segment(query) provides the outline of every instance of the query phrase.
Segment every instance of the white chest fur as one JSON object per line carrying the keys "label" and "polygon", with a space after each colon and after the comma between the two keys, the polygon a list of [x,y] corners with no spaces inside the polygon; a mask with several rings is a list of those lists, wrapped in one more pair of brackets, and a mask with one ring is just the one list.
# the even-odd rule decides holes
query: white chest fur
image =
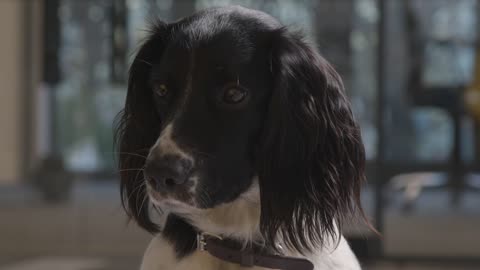
{"label": "white chest fur", "polygon": [[[190,255],[179,260],[176,257],[172,245],[170,244],[160,236],[156,236],[151,242],[145,253],[142,264],[141,270],[265,270],[272,270],[258,267],[250,268],[246,268],[220,260],[203,251],[197,251]],[[335,250],[325,250],[321,251],[309,258],[315,265],[315,270],[359,270],[360,268],[357,260],[348,245],[346,241],[342,238],[338,246]]]}

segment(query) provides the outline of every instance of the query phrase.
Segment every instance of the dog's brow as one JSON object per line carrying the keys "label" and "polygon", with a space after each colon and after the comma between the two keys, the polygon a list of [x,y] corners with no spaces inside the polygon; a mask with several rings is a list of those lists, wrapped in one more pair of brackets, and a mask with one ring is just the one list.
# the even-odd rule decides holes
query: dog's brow
{"label": "dog's brow", "polygon": [[192,82],[195,65],[195,55],[196,55],[194,50],[192,50],[190,56],[190,58],[188,70],[186,80],[185,92],[185,96],[183,102],[183,108],[187,101],[188,97],[192,91]]}

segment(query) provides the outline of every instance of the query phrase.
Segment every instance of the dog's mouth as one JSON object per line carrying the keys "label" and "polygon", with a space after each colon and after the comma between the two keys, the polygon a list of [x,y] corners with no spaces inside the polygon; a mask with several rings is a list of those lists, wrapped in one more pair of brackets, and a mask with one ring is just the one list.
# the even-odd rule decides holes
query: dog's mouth
{"label": "dog's mouth", "polygon": [[146,184],[147,190],[147,194],[151,203],[165,210],[174,210],[190,208],[196,208],[196,205],[194,192],[194,188],[184,189],[179,189],[172,191],[168,192],[155,189],[152,186],[148,181]]}

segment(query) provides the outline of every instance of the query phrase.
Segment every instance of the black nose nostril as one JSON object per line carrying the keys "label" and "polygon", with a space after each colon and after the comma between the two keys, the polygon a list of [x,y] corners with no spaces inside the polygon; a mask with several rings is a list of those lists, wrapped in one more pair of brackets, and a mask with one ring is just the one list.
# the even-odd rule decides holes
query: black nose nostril
{"label": "black nose nostril", "polygon": [[166,178],[165,181],[165,186],[168,188],[172,188],[176,185],[176,181],[174,179],[170,178]]}
{"label": "black nose nostril", "polygon": [[156,179],[152,177],[148,177],[147,180],[153,189],[154,188],[155,190],[159,190],[160,186],[160,182]]}
{"label": "black nose nostril", "polygon": [[168,155],[159,157],[148,160],[144,171],[145,175],[148,180],[150,185],[156,190],[173,191],[175,190],[175,187],[182,185],[187,182],[193,163],[192,161],[176,156]]}

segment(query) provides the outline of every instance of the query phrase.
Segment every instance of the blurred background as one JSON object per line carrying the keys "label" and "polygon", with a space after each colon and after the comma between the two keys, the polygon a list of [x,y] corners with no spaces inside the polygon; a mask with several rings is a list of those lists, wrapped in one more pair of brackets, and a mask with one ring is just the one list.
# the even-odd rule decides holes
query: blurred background
{"label": "blurred background", "polygon": [[366,269],[480,269],[480,174],[480,100],[480,1],[469,0],[165,0],[0,0],[0,270],[60,269],[77,270],[137,269],[150,236],[128,223],[119,202],[118,183],[113,145],[113,120],[124,103],[128,66],[139,43],[145,35],[149,20],[157,17],[170,22],[205,7],[237,4],[266,11],[291,27],[302,29],[316,42],[321,53],[334,65],[345,81],[355,114],[361,125],[368,158],[367,174],[368,182],[363,195],[364,206],[373,224],[382,233],[381,238],[355,223],[347,227],[345,233]]}

